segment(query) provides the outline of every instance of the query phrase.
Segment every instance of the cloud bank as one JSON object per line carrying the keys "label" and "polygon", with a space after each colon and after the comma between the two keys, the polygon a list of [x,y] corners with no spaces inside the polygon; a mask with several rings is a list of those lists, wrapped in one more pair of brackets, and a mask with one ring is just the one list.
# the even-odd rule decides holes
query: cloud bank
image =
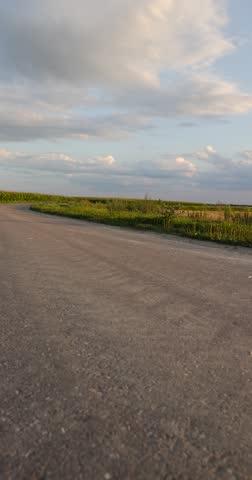
{"label": "cloud bank", "polygon": [[237,154],[235,158],[229,158],[221,155],[210,145],[196,152],[186,153],[165,154],[155,160],[147,162],[142,161],[129,165],[124,164],[110,155],[98,156],[91,158],[78,158],[62,153],[50,153],[33,155],[22,152],[13,152],[6,150],[0,150],[0,172],[3,170],[19,174],[23,172],[40,172],[52,175],[56,173],[63,176],[67,176],[72,182],[79,182],[88,187],[90,174],[95,178],[104,177],[107,181],[116,182],[118,187],[127,179],[138,179],[145,183],[153,184],[157,181],[166,181],[167,185],[175,181],[179,191],[185,186],[199,189],[216,187],[218,189],[251,190],[252,178],[252,152],[248,151]]}
{"label": "cloud bank", "polygon": [[[194,192],[215,191],[216,195],[224,191],[234,192],[245,191],[251,197],[252,169],[252,154],[250,150],[227,156],[223,155],[210,145],[188,153],[181,147],[180,151],[159,155],[151,161],[141,160],[123,162],[113,152],[113,142],[127,139],[136,134],[153,135],[161,122],[169,120],[182,127],[189,127],[202,122],[222,122],[252,110],[252,94],[243,90],[235,81],[225,78],[218,68],[220,59],[235,52],[239,47],[228,34],[228,0],[105,0],[92,0],[22,0],[22,9],[19,0],[0,0],[0,143],[0,179],[16,178],[18,187],[32,178],[31,188],[43,186],[42,179],[46,177],[46,184],[62,186],[72,194],[78,189],[84,193],[133,194],[148,191],[168,197],[172,191]],[[24,145],[9,147],[11,142],[30,143],[45,141],[51,145],[49,153],[26,154]],[[69,147],[78,141],[95,143],[96,156],[76,155],[70,152],[82,150],[79,144],[77,149]],[[54,142],[65,140],[61,153],[54,153]],[[37,151],[34,146],[28,150]]]}
{"label": "cloud bank", "polygon": [[216,71],[214,65],[219,58],[236,50],[234,42],[227,36],[226,29],[228,20],[226,0],[109,0],[105,2],[82,0],[23,0],[21,10],[19,0],[0,0],[0,141],[32,141],[38,139],[52,140],[65,138],[86,140],[99,138],[118,140],[138,131],[152,127],[158,118],[181,118],[185,121],[196,118],[227,117],[248,112],[252,107],[252,95],[241,91],[237,85],[222,78]]}

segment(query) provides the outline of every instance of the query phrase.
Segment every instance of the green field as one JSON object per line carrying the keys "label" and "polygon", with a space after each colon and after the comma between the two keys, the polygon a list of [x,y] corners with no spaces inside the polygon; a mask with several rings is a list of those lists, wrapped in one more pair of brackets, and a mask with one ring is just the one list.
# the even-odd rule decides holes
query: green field
{"label": "green field", "polygon": [[189,203],[179,203],[166,201],[123,199],[95,198],[65,198],[64,200],[52,201],[45,203],[38,203],[31,206],[32,210],[50,214],[71,217],[100,223],[134,228],[178,235],[196,239],[216,241],[228,244],[252,247],[252,207],[223,206]]}
{"label": "green field", "polygon": [[0,203],[31,203],[31,209],[39,212],[70,217],[107,224],[178,235],[196,239],[216,241],[228,244],[252,247],[252,206],[240,206],[218,205],[184,202],[176,202],[146,199],[141,200],[129,199],[70,197],[32,193],[0,192]]}
{"label": "green field", "polygon": [[57,201],[55,202],[62,201],[68,197],[52,195],[41,194],[37,193],[21,192],[12,192],[0,191],[0,204],[13,203],[27,203],[38,202]]}

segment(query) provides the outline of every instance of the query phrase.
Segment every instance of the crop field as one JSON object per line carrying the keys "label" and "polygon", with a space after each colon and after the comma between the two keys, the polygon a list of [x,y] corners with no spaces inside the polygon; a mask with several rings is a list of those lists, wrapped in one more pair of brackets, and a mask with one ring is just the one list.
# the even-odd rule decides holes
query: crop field
{"label": "crop field", "polygon": [[62,201],[68,197],[52,195],[41,194],[37,193],[21,192],[14,192],[0,191],[0,204],[13,203],[27,203],[38,202],[57,201],[55,202]]}
{"label": "crop field", "polygon": [[203,240],[208,240],[230,244],[252,247],[252,206],[223,205],[155,200],[146,198],[142,200],[135,199],[72,197],[40,194],[34,193],[0,192],[0,203],[30,203],[32,210],[50,214],[64,216],[112,225],[121,226],[172,234]]}
{"label": "crop field", "polygon": [[65,199],[32,205],[30,209],[44,213],[69,217],[107,224],[134,228],[178,235],[198,239],[252,247],[252,207],[198,204],[192,203],[181,203],[146,199],[142,200],[126,199],[94,198],[65,198]]}

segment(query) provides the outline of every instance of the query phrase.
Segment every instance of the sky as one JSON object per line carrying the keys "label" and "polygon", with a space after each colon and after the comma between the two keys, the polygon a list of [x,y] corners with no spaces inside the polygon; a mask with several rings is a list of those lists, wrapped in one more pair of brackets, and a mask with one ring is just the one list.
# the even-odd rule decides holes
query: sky
{"label": "sky", "polygon": [[252,37],[251,28],[252,0],[117,0],[22,0],[22,9],[19,0],[0,0],[0,189],[91,196],[149,197],[176,200],[252,204],[252,68],[251,59]]}

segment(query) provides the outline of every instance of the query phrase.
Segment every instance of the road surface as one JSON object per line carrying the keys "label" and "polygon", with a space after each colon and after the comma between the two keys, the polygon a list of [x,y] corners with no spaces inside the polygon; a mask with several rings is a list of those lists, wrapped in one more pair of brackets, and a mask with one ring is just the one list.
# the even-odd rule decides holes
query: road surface
{"label": "road surface", "polygon": [[208,479],[243,480],[252,478],[252,376],[252,256],[250,250],[228,247],[99,225],[35,213],[22,206],[0,206],[0,445],[0,478],[19,480],[75,479],[100,480],[128,479],[133,480],[201,480]]}

